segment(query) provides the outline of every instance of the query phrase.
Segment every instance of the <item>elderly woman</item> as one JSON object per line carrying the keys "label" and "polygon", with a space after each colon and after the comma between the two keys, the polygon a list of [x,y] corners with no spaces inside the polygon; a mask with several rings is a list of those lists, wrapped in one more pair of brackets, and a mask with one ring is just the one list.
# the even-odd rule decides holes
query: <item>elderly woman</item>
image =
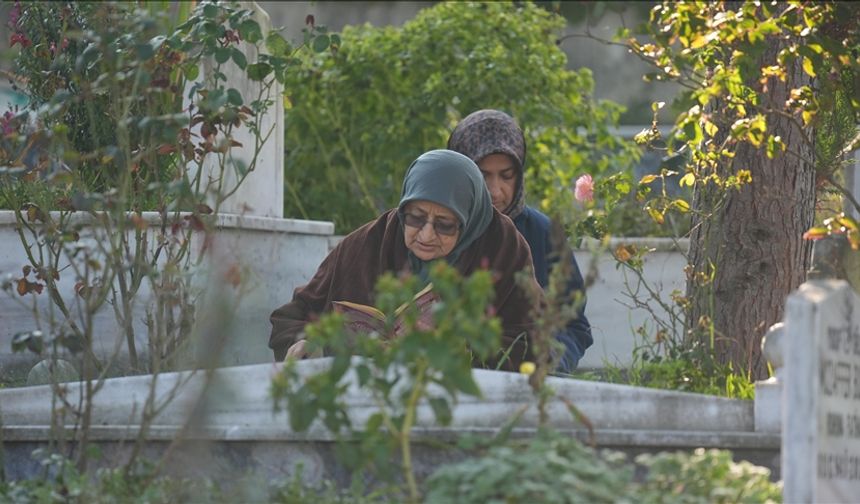
{"label": "elderly woman", "polygon": [[271,316],[272,328],[269,345],[279,361],[287,355],[305,357],[303,326],[320,314],[331,310],[333,300],[373,305],[375,280],[385,272],[411,272],[427,282],[430,263],[444,259],[463,275],[468,275],[480,268],[488,268],[496,274],[494,308],[502,323],[503,332],[500,352],[512,347],[509,357],[503,364],[505,369],[516,370],[522,361],[532,359],[528,333],[532,328],[533,304],[541,301],[516,284],[515,273],[531,268],[532,260],[529,247],[510,219],[495,210],[478,167],[466,156],[447,150],[434,150],[421,155],[407,171],[398,208],[390,210],[346,236],[323,262],[309,284],[297,289],[291,302],[275,310]]}
{"label": "elderly woman", "polygon": [[[550,238],[551,223],[548,217],[539,211],[525,204],[524,183],[524,172],[526,149],[524,134],[512,117],[498,110],[479,110],[467,116],[455,128],[448,141],[448,149],[464,154],[477,163],[489,190],[494,208],[512,219],[516,227],[525,238],[530,246],[533,259],[535,275],[542,288],[547,286],[551,267],[558,261],[560,247],[552,245]],[[585,302],[579,308],[578,313],[556,337],[566,347],[557,369],[562,372],[570,372],[574,370],[585,351],[593,342],[590,325],[584,313]],[[567,294],[582,290],[584,282],[575,258],[571,252],[571,274],[567,280]]]}

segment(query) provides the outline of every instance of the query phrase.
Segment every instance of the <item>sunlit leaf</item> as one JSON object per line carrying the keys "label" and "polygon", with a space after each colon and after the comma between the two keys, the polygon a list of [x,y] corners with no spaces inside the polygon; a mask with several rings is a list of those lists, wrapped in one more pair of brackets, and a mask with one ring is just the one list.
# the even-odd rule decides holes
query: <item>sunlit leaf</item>
{"label": "sunlit leaf", "polygon": [[672,202],[672,203],[677,209],[683,213],[685,213],[689,211],[690,210],[690,206],[685,200],[681,199],[677,199]]}
{"label": "sunlit leaf", "polygon": [[816,73],[814,69],[813,63],[811,59],[807,57],[803,57],[802,65],[803,69],[808,75],[812,77],[816,77]]}
{"label": "sunlit leaf", "polygon": [[665,219],[663,213],[651,207],[647,207],[646,209],[651,218],[658,224],[663,224]]}
{"label": "sunlit leaf", "polygon": [[683,187],[687,186],[692,187],[695,182],[695,175],[691,172],[684,175],[679,181],[679,186]]}
{"label": "sunlit leaf", "polygon": [[704,128],[706,133],[711,137],[716,136],[719,130],[717,126],[713,123],[710,121],[705,121],[704,124]]}
{"label": "sunlit leaf", "polygon": [[843,214],[837,217],[836,220],[840,225],[850,231],[854,231],[855,232],[859,230],[857,221],[851,217]]}
{"label": "sunlit leaf", "polygon": [[614,254],[616,259],[621,262],[624,263],[628,262],[635,254],[635,248],[631,245],[619,245],[615,250]]}
{"label": "sunlit leaf", "polygon": [[830,234],[828,229],[825,227],[814,227],[807,230],[801,237],[805,240],[818,240],[824,238]]}

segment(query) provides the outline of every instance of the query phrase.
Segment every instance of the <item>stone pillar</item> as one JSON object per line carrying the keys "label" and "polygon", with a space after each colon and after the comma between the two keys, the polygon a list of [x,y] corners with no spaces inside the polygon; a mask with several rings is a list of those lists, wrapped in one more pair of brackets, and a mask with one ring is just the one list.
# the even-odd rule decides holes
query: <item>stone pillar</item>
{"label": "stone pillar", "polygon": [[[849,163],[844,167],[845,183],[845,187],[850,191],[856,201],[860,201],[860,148],[849,155]],[[843,198],[843,208],[846,214],[856,219],[860,219],[860,214],[851,201],[847,198]]]}
{"label": "stone pillar", "polygon": [[[235,192],[221,204],[219,211],[223,213],[279,218],[283,218],[284,162],[284,123],[283,86],[275,81],[269,90],[268,97],[273,103],[259,120],[262,139],[268,137],[257,157],[255,168],[244,180]],[[262,84],[248,79],[245,73],[229,59],[219,70],[226,76],[225,89],[234,88],[240,92],[246,105],[256,99],[262,88]],[[243,146],[230,149],[230,156],[247,167],[252,163],[255,144],[254,135],[245,127],[233,130],[233,138]],[[259,24],[264,38],[272,28],[270,17],[256,2],[238,2],[242,8],[254,11],[256,20]],[[203,184],[219,175],[218,158],[211,154],[203,164]],[[242,175],[229,160],[222,186],[228,190],[233,189]],[[239,48],[245,53],[248,64],[255,63],[257,59],[257,48],[243,41]],[[201,65],[201,79],[211,76],[214,69],[214,61],[209,60]],[[210,196],[210,207],[215,198]]]}

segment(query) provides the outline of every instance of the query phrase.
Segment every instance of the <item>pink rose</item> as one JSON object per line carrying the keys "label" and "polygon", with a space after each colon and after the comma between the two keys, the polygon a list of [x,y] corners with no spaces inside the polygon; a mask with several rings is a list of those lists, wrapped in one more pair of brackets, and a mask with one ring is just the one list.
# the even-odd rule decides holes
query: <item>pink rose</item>
{"label": "pink rose", "polygon": [[574,193],[575,199],[581,202],[589,202],[593,200],[593,192],[594,186],[592,177],[587,174],[581,176],[576,180]]}
{"label": "pink rose", "polygon": [[13,34],[10,40],[10,48],[19,43],[23,49],[29,47],[32,43],[26,36],[24,33],[18,32]]}
{"label": "pink rose", "polygon": [[13,121],[15,114],[11,111],[6,111],[0,119],[0,134],[4,135],[8,135],[15,132],[15,126]]}

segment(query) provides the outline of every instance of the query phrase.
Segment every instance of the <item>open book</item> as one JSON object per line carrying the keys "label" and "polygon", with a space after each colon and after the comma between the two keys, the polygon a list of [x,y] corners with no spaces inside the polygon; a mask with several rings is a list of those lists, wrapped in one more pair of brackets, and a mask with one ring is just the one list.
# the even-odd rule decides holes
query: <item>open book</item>
{"label": "open book", "polygon": [[384,338],[399,337],[406,329],[403,314],[409,306],[415,306],[418,311],[416,326],[428,328],[433,326],[431,307],[437,299],[430,283],[415,295],[412,300],[398,307],[393,314],[394,320],[394,327],[387,331],[385,325],[386,315],[377,308],[363,304],[346,301],[332,301],[334,312],[343,314],[345,318],[345,326],[353,333],[366,335],[376,333]]}

